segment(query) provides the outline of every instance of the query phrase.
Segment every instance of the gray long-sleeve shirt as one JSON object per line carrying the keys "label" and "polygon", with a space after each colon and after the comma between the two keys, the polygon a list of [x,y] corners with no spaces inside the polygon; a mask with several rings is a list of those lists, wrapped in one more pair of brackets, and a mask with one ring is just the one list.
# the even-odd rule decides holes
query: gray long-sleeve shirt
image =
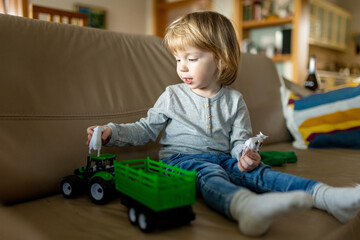
{"label": "gray long-sleeve shirt", "polygon": [[208,99],[195,94],[184,84],[178,84],[167,87],[165,91],[158,99],[153,108],[149,109],[147,116],[134,123],[120,124],[110,123],[106,125],[112,129],[112,136],[107,146],[142,145],[150,141],[155,141],[161,130],[166,126],[165,130],[161,137],[160,142],[163,146],[159,153],[159,158],[163,159],[177,153],[192,154],[215,152],[221,152],[227,154],[231,154],[233,158],[238,159],[244,143],[252,134],[250,119],[246,105],[241,94],[237,91],[227,87],[222,87],[217,94]]}

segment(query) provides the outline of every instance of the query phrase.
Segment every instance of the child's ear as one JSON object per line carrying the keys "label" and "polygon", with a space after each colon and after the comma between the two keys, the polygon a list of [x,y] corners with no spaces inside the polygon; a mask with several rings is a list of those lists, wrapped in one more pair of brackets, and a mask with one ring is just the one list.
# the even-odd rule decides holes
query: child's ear
{"label": "child's ear", "polygon": [[215,57],[214,58],[218,71],[221,72],[222,68],[222,64],[223,66],[221,59],[219,59]]}
{"label": "child's ear", "polygon": [[214,60],[218,68],[220,69],[221,62],[222,61],[215,56],[214,57]]}

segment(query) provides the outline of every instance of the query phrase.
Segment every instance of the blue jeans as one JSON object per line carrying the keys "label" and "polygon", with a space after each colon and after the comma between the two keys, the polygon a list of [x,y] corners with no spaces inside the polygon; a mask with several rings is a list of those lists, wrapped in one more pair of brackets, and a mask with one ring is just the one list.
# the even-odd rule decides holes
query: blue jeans
{"label": "blue jeans", "polygon": [[183,154],[176,154],[167,159],[163,159],[163,163],[173,166],[177,165],[179,168],[191,171],[196,169],[196,185],[197,193],[201,194],[204,200],[210,207],[232,219],[230,212],[230,203],[235,193],[244,188],[256,193],[279,192],[285,192],[297,190],[305,191],[311,194],[314,187],[318,182],[316,181],[280,172],[273,169],[269,166],[262,163],[255,169],[250,172],[241,172],[237,166],[237,160],[228,155],[221,153],[206,153],[202,154],[191,155]]}

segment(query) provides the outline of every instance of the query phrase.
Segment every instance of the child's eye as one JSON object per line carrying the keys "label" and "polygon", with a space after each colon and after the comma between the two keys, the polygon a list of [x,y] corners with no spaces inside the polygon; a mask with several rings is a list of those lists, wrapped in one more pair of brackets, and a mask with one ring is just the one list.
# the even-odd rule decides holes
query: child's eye
{"label": "child's eye", "polygon": [[198,60],[197,58],[192,58],[188,59],[190,62],[194,62]]}

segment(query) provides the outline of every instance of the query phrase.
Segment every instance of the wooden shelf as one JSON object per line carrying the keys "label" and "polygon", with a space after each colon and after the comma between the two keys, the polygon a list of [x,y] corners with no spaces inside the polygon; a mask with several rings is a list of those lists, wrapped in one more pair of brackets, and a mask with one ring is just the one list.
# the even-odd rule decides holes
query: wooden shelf
{"label": "wooden shelf", "polygon": [[[293,8],[292,14],[284,18],[277,18],[276,16],[272,16],[266,19],[257,21],[255,20],[244,21],[244,16],[247,12],[244,12],[244,0],[234,0],[234,19],[235,23],[238,27],[238,33],[239,43],[245,39],[249,39],[253,29],[264,28],[272,26],[278,26],[283,27],[284,25],[291,25],[291,45],[290,54],[279,55],[275,55],[272,60],[279,63],[284,63],[282,62],[291,63],[286,68],[287,70],[288,78],[301,85],[306,78],[307,74],[308,51],[309,47],[307,40],[309,36],[309,0],[292,0]],[[273,4],[275,0],[270,0]],[[288,29],[287,26],[284,28]]]}
{"label": "wooden shelf", "polygon": [[313,38],[309,38],[309,44],[315,46],[321,47],[338,51],[343,52],[345,52],[346,49],[345,48],[338,45],[339,44],[327,42],[323,40],[318,40]]}
{"label": "wooden shelf", "polygon": [[272,60],[275,62],[280,62],[291,61],[291,54],[278,54],[274,56],[273,55]]}
{"label": "wooden shelf", "polygon": [[248,21],[244,21],[242,27],[244,29],[258,28],[263,27],[280,25],[290,23],[294,22],[293,21],[293,17],[287,17],[285,18],[280,18],[264,20],[255,21],[257,20]]}

